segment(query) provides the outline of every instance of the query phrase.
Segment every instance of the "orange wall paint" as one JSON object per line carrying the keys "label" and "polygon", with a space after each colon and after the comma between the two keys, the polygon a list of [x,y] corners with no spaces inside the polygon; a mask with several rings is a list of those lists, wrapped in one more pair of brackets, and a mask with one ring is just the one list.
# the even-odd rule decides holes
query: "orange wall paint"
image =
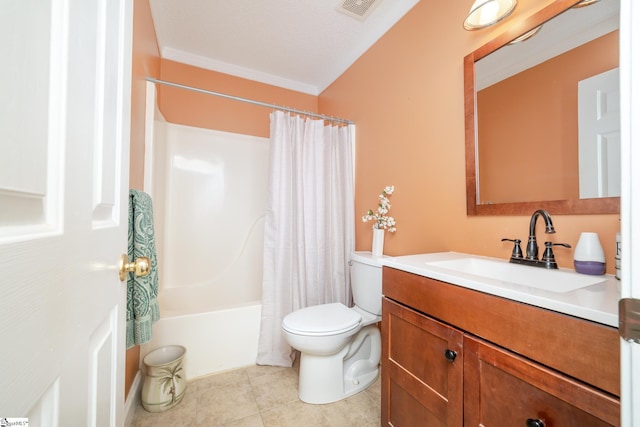
{"label": "orange wall paint", "polygon": [[[525,17],[553,1],[521,0],[512,16],[494,27],[474,32],[463,31],[462,21],[473,1],[455,2],[421,1],[329,87],[319,97],[319,112],[355,120],[357,127],[356,167],[356,246],[358,250],[369,250],[371,246],[371,225],[358,220],[369,208],[375,208],[377,196],[385,185],[396,185],[396,191],[390,198],[392,206],[390,214],[396,218],[398,231],[385,238],[385,254],[394,255],[440,251],[455,251],[505,258],[510,256],[511,246],[499,240],[504,237],[527,239],[529,216],[470,217],[466,215],[465,192],[464,115],[463,92],[463,57]],[[552,217],[558,233],[548,239],[575,245],[582,230],[598,232],[606,253],[608,273],[614,273],[615,232],[619,229],[618,215],[559,215]],[[559,265],[572,268],[573,251],[561,248],[555,251]]]}
{"label": "orange wall paint", "polygon": [[[481,142],[479,153],[480,173],[479,178],[481,203],[497,203],[542,200],[579,199],[578,150],[578,81],[618,67],[618,30],[597,39],[526,70],[478,92],[477,96],[478,114],[478,137]],[[526,160],[527,168],[522,167]]]}
{"label": "orange wall paint", "polygon": [[[145,108],[146,89],[145,76],[159,77],[159,52],[149,6],[149,0],[134,0],[134,6],[132,74],[131,114],[130,178],[129,178],[130,188],[143,189],[144,163]],[[128,394],[139,369],[140,359],[140,346],[134,346],[126,352],[125,379],[125,398]]]}
{"label": "orange wall paint", "polygon": [[[236,101],[159,84],[159,106],[166,120],[173,123],[264,137],[269,137],[269,108]],[[162,59],[161,64],[161,79],[167,81],[225,94],[317,113],[317,97],[265,84]]]}

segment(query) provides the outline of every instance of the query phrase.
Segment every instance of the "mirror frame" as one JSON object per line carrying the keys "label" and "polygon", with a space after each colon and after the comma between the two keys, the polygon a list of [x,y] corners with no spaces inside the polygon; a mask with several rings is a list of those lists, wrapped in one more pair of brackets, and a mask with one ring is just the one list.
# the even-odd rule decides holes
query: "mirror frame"
{"label": "mirror frame", "polygon": [[464,88],[465,134],[467,216],[494,215],[529,215],[537,209],[545,209],[552,214],[620,214],[620,197],[593,198],[589,199],[543,201],[488,204],[477,204],[477,172],[476,168],[477,158],[476,102],[475,79],[475,62],[506,45],[510,41],[560,14],[576,4],[580,0],[557,0],[529,17],[523,18],[521,22],[509,21],[510,28],[506,31],[468,55],[464,59]]}

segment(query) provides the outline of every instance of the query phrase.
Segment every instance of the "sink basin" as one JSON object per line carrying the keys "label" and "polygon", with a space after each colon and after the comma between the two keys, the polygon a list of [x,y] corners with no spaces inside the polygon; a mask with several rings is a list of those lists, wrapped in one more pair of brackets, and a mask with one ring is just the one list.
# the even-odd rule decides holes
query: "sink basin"
{"label": "sink basin", "polygon": [[435,253],[423,253],[381,258],[382,265],[387,268],[382,274],[388,282],[397,278],[395,270],[432,279],[436,282],[426,281],[425,286],[437,288],[437,282],[441,282],[535,306],[615,327],[619,327],[618,314],[618,305],[620,298],[620,282],[611,275],[592,276],[580,274],[566,268],[553,270],[509,263],[506,259],[454,252],[439,252]]}
{"label": "sink basin", "polygon": [[426,262],[425,265],[446,269],[454,272],[481,277],[481,278],[500,281],[558,293],[565,293],[604,282],[606,278],[599,276],[590,276],[562,270],[549,270],[541,268],[508,263],[509,262],[473,257]]}

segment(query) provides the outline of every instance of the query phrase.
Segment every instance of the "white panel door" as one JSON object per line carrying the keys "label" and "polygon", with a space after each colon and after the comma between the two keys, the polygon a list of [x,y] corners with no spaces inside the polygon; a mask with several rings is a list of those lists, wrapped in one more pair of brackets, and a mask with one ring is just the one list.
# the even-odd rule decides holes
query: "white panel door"
{"label": "white panel door", "polygon": [[599,197],[613,197],[620,196],[620,87],[619,70],[616,68],[578,82],[578,113],[579,135],[579,190],[581,199]]}
{"label": "white panel door", "polygon": [[130,105],[132,0],[0,0],[0,50],[3,56],[0,72],[0,308],[0,340],[3,348],[0,354],[0,417],[28,418],[31,426],[60,426],[123,425],[124,396],[124,312],[126,305],[126,286],[119,281],[116,266],[118,257],[127,250],[128,157],[130,125]]}
{"label": "white panel door", "polygon": [[[621,298],[631,298],[640,300],[640,229],[640,151],[640,28],[640,3],[636,0],[621,0],[620,25],[620,65],[621,97],[622,163],[621,224],[622,247],[621,260],[622,271]],[[621,340],[621,427],[633,427],[640,426],[640,344],[632,341]]]}

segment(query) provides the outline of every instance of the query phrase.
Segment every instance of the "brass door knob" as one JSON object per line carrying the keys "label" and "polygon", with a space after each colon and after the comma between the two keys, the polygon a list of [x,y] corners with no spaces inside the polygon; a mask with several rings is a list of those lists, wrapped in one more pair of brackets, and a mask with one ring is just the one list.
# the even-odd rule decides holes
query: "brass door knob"
{"label": "brass door knob", "polygon": [[128,262],[128,257],[126,254],[122,254],[119,261],[119,275],[120,281],[124,281],[126,279],[128,272],[134,272],[134,275],[139,277],[146,276],[149,272],[151,268],[151,260],[147,257],[139,257],[133,263]]}

